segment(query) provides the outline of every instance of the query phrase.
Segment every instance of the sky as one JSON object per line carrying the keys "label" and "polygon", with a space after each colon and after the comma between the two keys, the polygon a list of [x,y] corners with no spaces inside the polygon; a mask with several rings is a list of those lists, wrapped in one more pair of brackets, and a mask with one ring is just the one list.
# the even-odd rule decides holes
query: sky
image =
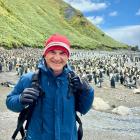
{"label": "sky", "polygon": [[117,40],[121,42],[129,45],[136,46],[138,45],[140,49],[140,0],[63,0],[72,6],[73,7],[81,11],[86,18],[95,25],[108,35]]}

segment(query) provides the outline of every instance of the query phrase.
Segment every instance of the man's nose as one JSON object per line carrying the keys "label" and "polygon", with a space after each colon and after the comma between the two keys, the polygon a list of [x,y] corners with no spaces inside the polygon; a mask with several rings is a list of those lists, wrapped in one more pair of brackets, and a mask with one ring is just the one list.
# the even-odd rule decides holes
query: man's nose
{"label": "man's nose", "polygon": [[57,54],[53,57],[57,60],[59,60],[61,57],[61,55],[59,54]]}

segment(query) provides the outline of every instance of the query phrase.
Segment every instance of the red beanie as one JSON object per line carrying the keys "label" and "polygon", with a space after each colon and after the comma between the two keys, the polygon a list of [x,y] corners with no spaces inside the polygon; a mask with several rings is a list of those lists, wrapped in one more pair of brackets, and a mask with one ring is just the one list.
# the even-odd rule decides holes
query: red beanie
{"label": "red beanie", "polygon": [[46,40],[44,46],[45,44],[45,48],[43,52],[43,56],[44,56],[51,50],[60,50],[64,51],[67,55],[69,58],[70,54],[70,42],[69,41],[66,37],[59,34],[54,34],[51,36]]}

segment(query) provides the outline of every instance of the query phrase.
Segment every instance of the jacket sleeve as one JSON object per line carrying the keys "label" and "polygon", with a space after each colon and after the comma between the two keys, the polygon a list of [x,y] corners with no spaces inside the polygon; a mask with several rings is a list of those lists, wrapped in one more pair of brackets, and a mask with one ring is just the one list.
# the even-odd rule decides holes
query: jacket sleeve
{"label": "jacket sleeve", "polygon": [[7,108],[11,110],[12,111],[16,112],[20,112],[21,110],[25,108],[26,107],[21,104],[19,99],[20,99],[21,94],[26,87],[30,87],[29,86],[31,82],[30,78],[26,75],[27,76],[22,76],[19,80],[16,85],[13,89],[8,95],[6,99],[6,104]]}
{"label": "jacket sleeve", "polygon": [[77,98],[78,98],[78,101],[76,101],[77,106],[76,104],[76,110],[82,114],[84,115],[85,114],[89,111],[92,106],[92,105],[94,98],[94,90],[91,86],[89,90],[87,91],[89,92],[84,92],[83,90],[83,92],[79,94]]}

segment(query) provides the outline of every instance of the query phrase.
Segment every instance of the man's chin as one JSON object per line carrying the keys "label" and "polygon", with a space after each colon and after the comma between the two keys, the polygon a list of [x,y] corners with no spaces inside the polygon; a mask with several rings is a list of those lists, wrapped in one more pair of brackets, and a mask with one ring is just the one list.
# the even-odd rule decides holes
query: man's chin
{"label": "man's chin", "polygon": [[63,69],[53,69],[53,72],[58,75],[61,74]]}

